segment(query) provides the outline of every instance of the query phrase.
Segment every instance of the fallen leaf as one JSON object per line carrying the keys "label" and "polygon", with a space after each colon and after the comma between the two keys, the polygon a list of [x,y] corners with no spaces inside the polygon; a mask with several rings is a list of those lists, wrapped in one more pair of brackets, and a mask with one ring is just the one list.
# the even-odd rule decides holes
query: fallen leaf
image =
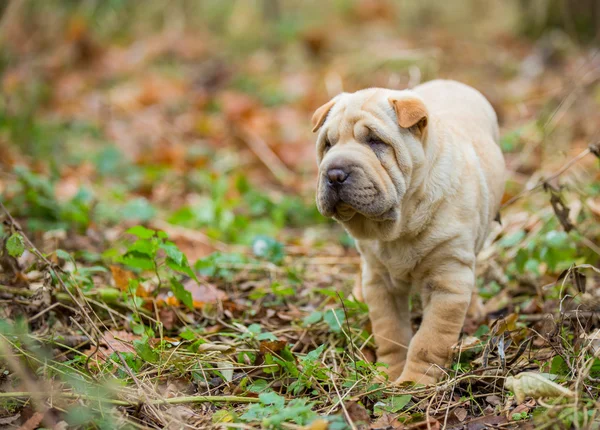
{"label": "fallen leaf", "polygon": [[167,330],[171,330],[177,327],[179,319],[178,319],[176,310],[171,307],[161,307],[159,310],[159,319],[163,325]]}
{"label": "fallen leaf", "polygon": [[306,430],[327,430],[328,428],[329,421],[322,419],[317,419],[313,421],[306,427]]}
{"label": "fallen leaf", "polygon": [[264,355],[268,353],[274,354],[278,354],[284,349],[287,344],[287,341],[261,341],[259,350],[261,355]]}
{"label": "fallen leaf", "polygon": [[364,406],[357,402],[346,402],[345,407],[348,415],[354,424],[360,427],[365,425],[370,422],[370,416],[368,412]]}
{"label": "fallen leaf", "polygon": [[454,409],[453,413],[460,422],[462,422],[466,419],[468,412],[463,408],[459,408],[461,407]]}
{"label": "fallen leaf", "polygon": [[400,429],[404,429],[407,427],[396,419],[397,414],[385,413],[373,423],[371,424],[370,428],[373,429],[395,429],[393,430]]}
{"label": "fallen leaf", "polygon": [[135,274],[132,272],[115,265],[111,265],[110,268],[115,285],[118,289],[125,292],[129,290],[129,282],[135,278]]}
{"label": "fallen leaf", "polygon": [[514,392],[517,403],[522,403],[526,397],[538,398],[543,397],[574,397],[575,393],[568,389],[557,384],[538,373],[530,372],[524,372],[514,376],[509,376],[505,381],[505,388]]}
{"label": "fallen leaf", "polygon": [[466,426],[467,430],[482,430],[491,428],[498,425],[507,423],[508,421],[506,417],[502,415],[490,415],[477,418],[468,422]]}
{"label": "fallen leaf", "polygon": [[226,293],[211,284],[205,283],[199,283],[191,278],[183,282],[184,288],[192,294],[193,304],[194,308],[203,308],[205,304],[212,304],[227,300],[228,297]]}
{"label": "fallen leaf", "polygon": [[0,419],[0,425],[5,426],[7,426],[17,420],[21,417],[21,414],[20,413],[16,413],[15,415],[7,417],[1,418]]}
{"label": "fallen leaf", "polygon": [[208,352],[212,351],[225,352],[232,352],[234,351],[234,347],[227,345],[209,343],[205,343],[198,346],[198,351],[201,352]]}
{"label": "fallen leaf", "polygon": [[38,428],[44,417],[44,413],[40,412],[35,412],[28,420],[19,427],[19,430],[34,430]]}

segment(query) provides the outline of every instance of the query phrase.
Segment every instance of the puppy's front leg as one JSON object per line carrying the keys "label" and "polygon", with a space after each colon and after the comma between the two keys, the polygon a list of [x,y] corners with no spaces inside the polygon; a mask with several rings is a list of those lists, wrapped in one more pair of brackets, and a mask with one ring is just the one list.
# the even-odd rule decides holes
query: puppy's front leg
{"label": "puppy's front leg", "polygon": [[411,381],[426,385],[435,383],[443,374],[441,367],[445,365],[450,355],[450,349],[459,337],[471,298],[471,294],[474,287],[474,274],[472,269],[461,264],[457,263],[449,271],[447,265],[445,270],[431,276],[424,280],[422,290],[422,299],[424,307],[424,316],[421,326],[410,343],[406,365],[397,383]]}
{"label": "puppy's front leg", "polygon": [[365,268],[363,272],[363,292],[365,301],[369,307],[369,316],[371,321],[373,334],[377,345],[377,360],[389,366],[387,372],[392,380],[396,379],[402,372],[407,355],[408,345],[412,336],[408,301],[409,295],[409,286],[400,284],[392,281],[387,273],[378,273]]}

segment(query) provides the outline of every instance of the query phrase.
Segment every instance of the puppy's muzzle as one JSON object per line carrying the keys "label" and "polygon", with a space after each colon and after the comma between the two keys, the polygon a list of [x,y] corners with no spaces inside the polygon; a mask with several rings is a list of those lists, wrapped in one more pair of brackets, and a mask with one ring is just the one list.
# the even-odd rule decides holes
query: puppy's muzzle
{"label": "puppy's muzzle", "polygon": [[349,172],[342,168],[332,168],[327,171],[327,185],[333,189],[337,190],[345,183],[348,178],[350,174]]}

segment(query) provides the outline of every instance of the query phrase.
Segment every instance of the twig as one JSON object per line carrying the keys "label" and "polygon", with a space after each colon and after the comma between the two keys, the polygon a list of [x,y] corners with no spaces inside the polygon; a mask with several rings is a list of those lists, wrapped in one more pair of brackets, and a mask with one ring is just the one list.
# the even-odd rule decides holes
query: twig
{"label": "twig", "polygon": [[[34,393],[39,396],[50,395],[71,399],[80,399],[108,403],[117,406],[134,406],[141,403],[155,405],[168,404],[172,405],[176,404],[199,403],[257,403],[260,401],[258,398],[237,396],[186,396],[169,398],[162,400],[153,400],[145,402],[138,402],[116,399],[109,399],[83,395],[75,393],[66,392],[56,393],[41,393]],[[34,396],[33,392],[8,392],[4,393],[0,393],[0,398],[29,398]]]}
{"label": "twig", "polygon": [[[55,267],[37,248],[24,232],[1,201],[0,202],[0,207],[6,215],[12,227],[20,232],[25,242],[30,249],[32,253],[45,263],[48,270],[51,271],[57,281],[61,286],[69,297],[72,302],[76,304],[79,308],[83,317],[97,333],[98,337],[102,338],[109,348],[115,353],[124,369],[141,391],[145,391],[144,388],[133,372],[120,352],[115,349],[111,343],[106,340],[104,334],[94,322],[90,314],[94,315],[103,324],[88,304],[89,312],[84,305],[77,300],[60,275],[59,271]],[[85,302],[86,299],[81,290],[77,290]],[[157,411],[153,411],[157,417],[158,417]]]}
{"label": "twig", "polygon": [[329,376],[331,381],[334,388],[339,399],[339,403],[349,424],[352,429],[353,430],[357,430],[357,428],[350,416],[347,410],[343,401],[343,397],[342,397],[332,376],[330,374]]}
{"label": "twig", "polygon": [[542,180],[536,185],[532,188],[523,191],[518,194],[510,199],[508,201],[501,205],[501,210],[509,206],[526,195],[531,193],[540,188],[544,187],[544,185],[560,176],[575,164],[588,155],[593,152],[592,151],[591,147],[588,147],[578,155],[569,161],[564,165],[557,171],[548,177]]}
{"label": "twig", "polygon": [[294,174],[281,160],[262,138],[252,131],[247,128],[240,127],[238,130],[238,134],[242,141],[245,142],[252,151],[269,170],[277,180],[285,186],[290,185],[292,178]]}

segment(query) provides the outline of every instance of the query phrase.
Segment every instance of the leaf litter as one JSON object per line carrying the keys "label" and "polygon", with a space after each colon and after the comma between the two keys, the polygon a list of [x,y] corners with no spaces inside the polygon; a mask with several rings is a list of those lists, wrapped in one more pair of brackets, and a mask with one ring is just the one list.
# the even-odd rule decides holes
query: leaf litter
{"label": "leaf litter", "polygon": [[[238,1],[227,6],[173,6],[172,17],[160,32],[150,26],[133,31],[130,22],[156,22],[160,9],[101,5],[94,11],[61,5],[62,14],[39,9],[29,18],[39,31],[27,33],[25,10],[11,8],[9,58],[2,65],[2,87],[7,99],[0,140],[0,190],[3,202],[0,260],[0,346],[21,361],[1,360],[0,421],[21,427],[55,414],[57,424],[83,428],[196,428],[236,426],[283,428],[473,428],[533,426],[594,428],[598,422],[600,296],[597,150],[598,62],[585,45],[577,46],[565,36],[529,40],[510,27],[490,24],[485,44],[468,41],[448,21],[409,33],[394,21],[424,16],[418,7],[363,0],[348,3],[346,12],[323,5],[316,16],[311,6],[299,11],[296,24],[281,25],[291,8],[256,10]],[[435,387],[393,387],[377,363],[365,305],[351,298],[359,259],[349,236],[319,216],[314,207],[314,146],[308,123],[313,109],[338,92],[370,86],[407,86],[438,76],[452,77],[473,84],[489,97],[500,117],[503,147],[510,172],[501,221],[478,260],[478,289],[486,302],[484,318],[468,320],[443,380]],[[200,16],[221,16],[222,26],[206,25]],[[414,300],[413,325],[417,329],[422,313]],[[483,22],[509,19],[490,10]],[[52,392],[30,389],[36,382]],[[374,26],[387,35],[380,39],[373,31]],[[320,24],[305,14],[325,18]],[[264,34],[251,26],[261,22]]]}

